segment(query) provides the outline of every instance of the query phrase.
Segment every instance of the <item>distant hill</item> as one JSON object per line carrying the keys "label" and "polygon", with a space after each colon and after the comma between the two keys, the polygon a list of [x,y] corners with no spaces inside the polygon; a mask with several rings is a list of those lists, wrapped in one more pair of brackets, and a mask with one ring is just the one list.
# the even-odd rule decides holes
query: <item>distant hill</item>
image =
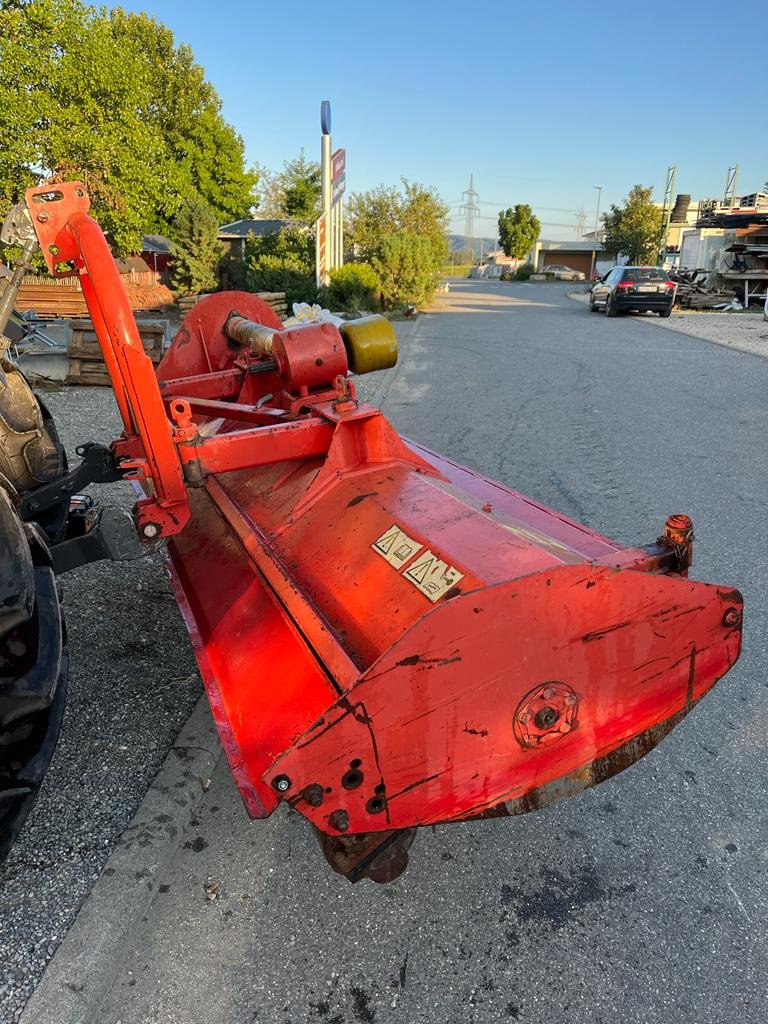
{"label": "distant hill", "polygon": [[[479,259],[482,251],[487,252],[497,248],[497,243],[495,239],[487,238],[474,238],[471,246],[475,259]],[[448,236],[449,243],[453,252],[457,252],[466,250],[470,248],[466,235],[450,234]]]}

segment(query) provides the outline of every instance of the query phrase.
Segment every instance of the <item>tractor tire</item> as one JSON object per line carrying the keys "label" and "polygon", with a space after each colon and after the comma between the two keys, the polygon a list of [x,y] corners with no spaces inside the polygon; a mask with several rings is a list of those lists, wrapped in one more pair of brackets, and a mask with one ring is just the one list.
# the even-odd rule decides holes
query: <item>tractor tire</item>
{"label": "tractor tire", "polygon": [[68,662],[65,625],[60,607],[58,586],[51,563],[49,544],[63,538],[69,503],[67,499],[41,514],[33,525],[21,522],[16,507],[20,496],[66,471],[66,458],[52,419],[18,370],[4,362],[0,394],[0,863],[5,859],[29,814],[50,763],[61,727],[67,688]]}
{"label": "tractor tire", "polygon": [[66,694],[68,661],[66,647],[66,633],[59,602],[58,586],[49,560],[47,547],[37,531],[25,527],[19,519],[7,491],[0,487],[0,863],[6,857],[31,809],[52,757],[61,726]]}

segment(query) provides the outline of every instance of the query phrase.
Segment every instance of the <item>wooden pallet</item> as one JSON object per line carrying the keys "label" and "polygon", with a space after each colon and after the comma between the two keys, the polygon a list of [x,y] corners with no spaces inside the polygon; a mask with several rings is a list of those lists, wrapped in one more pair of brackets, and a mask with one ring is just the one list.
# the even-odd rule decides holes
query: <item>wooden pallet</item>
{"label": "wooden pallet", "polygon": [[[67,383],[82,385],[111,386],[111,382],[92,323],[89,319],[72,320],[72,340],[68,349],[69,361],[69,372],[67,378]],[[162,357],[165,334],[165,325],[157,322],[138,320],[137,326],[146,353],[156,367]]]}

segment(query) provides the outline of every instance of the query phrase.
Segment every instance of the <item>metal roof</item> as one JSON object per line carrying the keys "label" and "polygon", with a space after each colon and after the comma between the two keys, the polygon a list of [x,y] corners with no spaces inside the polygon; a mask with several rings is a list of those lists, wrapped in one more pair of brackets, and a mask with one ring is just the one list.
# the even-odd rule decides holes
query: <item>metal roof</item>
{"label": "metal roof", "polygon": [[243,219],[221,226],[218,231],[218,238],[245,238],[250,234],[260,236],[276,234],[284,229],[298,226],[296,222],[277,219]]}
{"label": "metal roof", "polygon": [[142,236],[142,251],[163,254],[169,254],[171,243],[169,239],[163,236],[154,234],[146,234]]}

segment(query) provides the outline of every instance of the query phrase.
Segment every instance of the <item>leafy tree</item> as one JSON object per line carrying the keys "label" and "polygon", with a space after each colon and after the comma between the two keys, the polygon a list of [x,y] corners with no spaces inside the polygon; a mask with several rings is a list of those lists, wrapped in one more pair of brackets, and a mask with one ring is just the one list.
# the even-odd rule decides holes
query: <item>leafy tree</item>
{"label": "leafy tree", "polygon": [[505,211],[500,211],[498,219],[498,230],[500,243],[506,256],[521,259],[528,255],[540,234],[541,225],[528,204],[516,204],[513,208],[509,208]]}
{"label": "leafy tree", "polygon": [[610,213],[603,216],[605,231],[604,245],[606,250],[626,256],[630,264],[642,264],[656,261],[658,254],[658,247],[662,224],[662,211],[654,205],[651,198],[653,190],[636,184],[630,192],[623,206],[619,207],[612,203]]}
{"label": "leafy tree", "polygon": [[290,219],[314,223],[320,215],[322,203],[321,186],[321,171],[319,162],[307,160],[302,149],[299,156],[293,160],[285,162],[282,172],[274,173],[259,168],[259,178],[261,189],[261,196],[258,209],[261,216]]}
{"label": "leafy tree", "polygon": [[412,305],[421,308],[429,304],[434,297],[439,281],[439,268],[434,265],[434,252],[431,240],[427,237],[411,232],[403,231],[396,234],[386,235],[380,240],[378,255],[373,257],[372,265],[380,280],[382,296],[389,305]]}
{"label": "leafy tree", "polygon": [[381,186],[365,193],[353,194],[348,202],[349,236],[358,257],[368,263],[383,255],[384,240],[401,232],[417,235],[428,244],[421,249],[429,271],[435,271],[446,262],[450,250],[446,235],[448,223],[448,208],[433,188],[402,179],[402,189]]}
{"label": "leafy tree", "polygon": [[79,0],[0,0],[0,139],[0,202],[5,207],[16,201],[25,188],[40,181],[82,178],[90,191],[94,213],[119,253],[139,250],[142,232],[166,232],[185,198],[201,197],[214,211],[219,223],[246,216],[254,201],[255,174],[244,170],[242,141],[221,116],[219,99],[187,46],[176,46],[171,31],[146,15],[91,8]]}
{"label": "leafy tree", "polygon": [[216,270],[225,249],[218,240],[218,219],[212,208],[199,198],[185,198],[173,221],[171,251],[173,258],[171,273],[171,283],[176,294],[190,294],[214,290],[218,285]]}

